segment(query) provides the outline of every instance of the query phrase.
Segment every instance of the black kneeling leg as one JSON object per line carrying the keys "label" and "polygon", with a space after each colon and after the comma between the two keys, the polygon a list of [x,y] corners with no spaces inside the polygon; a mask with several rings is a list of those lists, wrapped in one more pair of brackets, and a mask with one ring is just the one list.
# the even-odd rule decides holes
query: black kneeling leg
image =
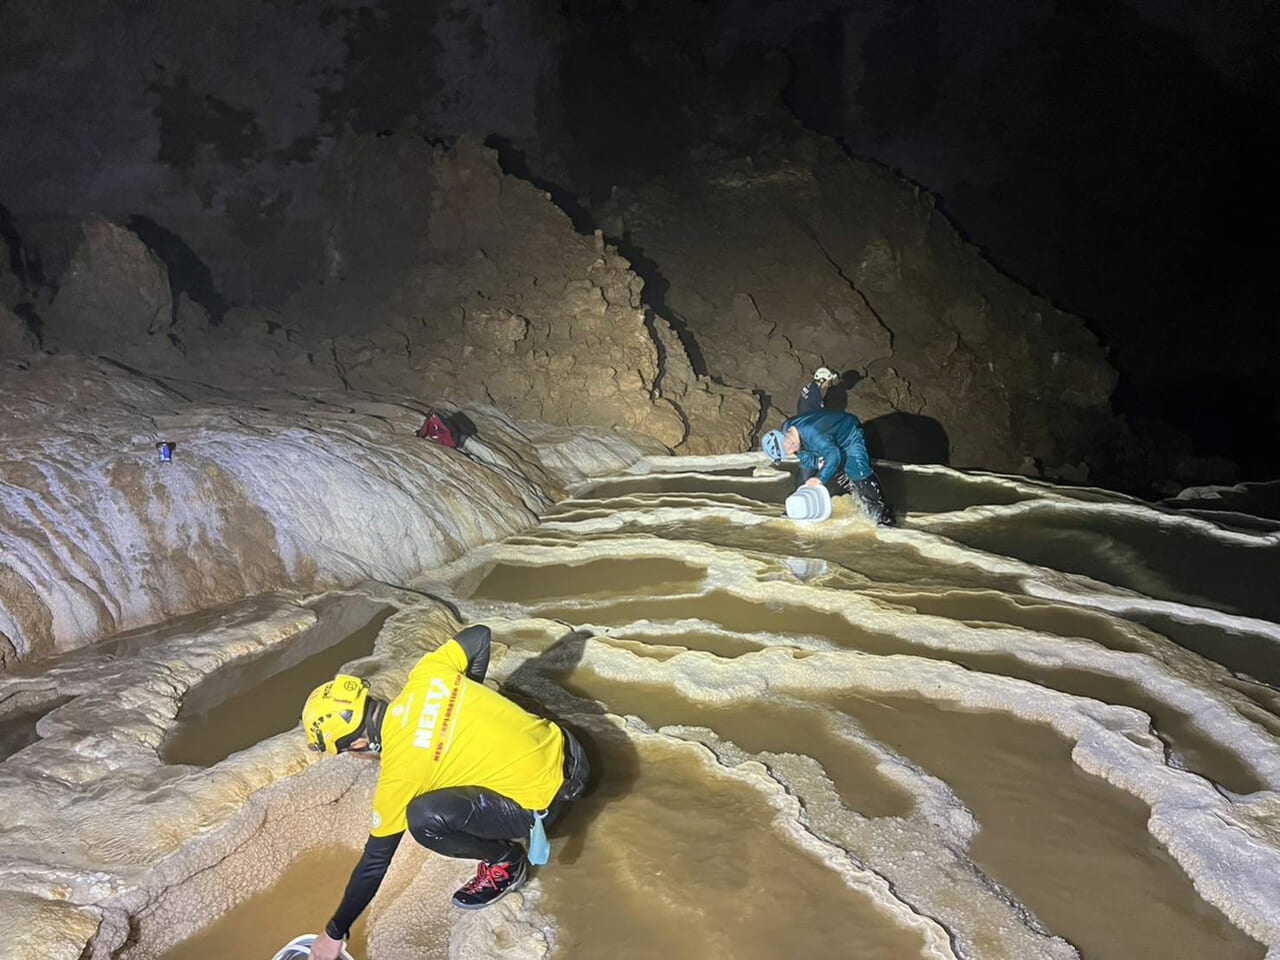
{"label": "black kneeling leg", "polygon": [[532,814],[507,797],[480,787],[454,787],[429,792],[414,799],[407,808],[408,830],[422,846],[445,856],[496,862],[512,857],[517,839],[527,836],[533,824]]}
{"label": "black kneeling leg", "polygon": [[849,481],[852,491],[858,496],[869,515],[880,525],[891,526],[895,525],[896,521],[893,509],[885,503],[878,480],[874,474],[870,474],[865,479]]}

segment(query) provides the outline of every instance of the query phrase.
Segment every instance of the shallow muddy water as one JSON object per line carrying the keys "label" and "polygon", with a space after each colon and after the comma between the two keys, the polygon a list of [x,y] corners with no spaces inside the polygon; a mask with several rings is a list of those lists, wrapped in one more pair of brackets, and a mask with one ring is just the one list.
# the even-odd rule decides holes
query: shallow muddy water
{"label": "shallow muddy water", "polygon": [[891,465],[878,466],[876,472],[885,496],[895,507],[900,517],[963,510],[976,505],[1007,505],[1031,499],[1032,494],[1021,491],[1011,484],[998,478],[979,475],[965,475],[952,472],[939,473],[907,470]]}
{"label": "shallow muddy water", "polygon": [[856,719],[875,738],[944,780],[977,817],[981,828],[971,847],[977,865],[1012,891],[1054,932],[1076,945],[1088,960],[1127,960],[1140,956],[1171,957],[1262,958],[1262,947],[1238,931],[1197,895],[1188,877],[1146,831],[1147,805],[1071,764],[1069,743],[1045,727],[1012,719],[1007,715],[950,710],[918,700],[891,699],[875,700],[860,696],[835,699],[835,705]]}
{"label": "shallow muddy water", "polygon": [[[231,960],[269,960],[286,944],[302,934],[318,934],[333,905],[338,904],[357,854],[348,848],[335,846],[304,853],[287,869],[275,885],[245,900],[225,913],[204,929],[163,954],[158,960],[211,960],[216,957]],[[364,960],[368,957],[363,917],[354,925],[347,949],[355,960]]]}
{"label": "shallow muddy water", "polygon": [[793,486],[789,478],[764,479],[729,477],[722,474],[702,476],[674,475],[655,473],[643,476],[606,480],[592,485],[578,495],[579,499],[604,500],[639,494],[677,494],[721,495],[729,494],[770,503],[781,503],[792,491]]}
{"label": "shallow muddy water", "polygon": [[1280,595],[1273,589],[1280,572],[1280,545],[1244,545],[1214,535],[1211,531],[1158,517],[1117,516],[1112,514],[1048,508],[1005,516],[994,516],[982,520],[939,524],[930,528],[978,549],[1085,576],[1130,589],[1156,599],[1178,601],[1253,617],[1280,621]]}
{"label": "shallow muddy water", "polygon": [[714,776],[690,752],[669,746],[635,746],[621,736],[596,739],[597,762],[606,772],[591,796],[579,802],[556,831],[564,835],[540,881],[546,896],[545,907],[561,921],[559,957],[697,960],[710,956],[763,960],[789,956],[843,955],[876,960],[908,960],[922,956],[923,939],[881,911],[868,895],[849,888],[823,859],[770,830],[774,810],[747,785]]}
{"label": "shallow muddy water", "polygon": [[651,595],[687,592],[697,587],[704,577],[705,570],[691,565],[661,558],[636,558],[592,562],[576,565],[563,564],[527,565],[498,563],[486,574],[473,593],[477,598],[527,602],[557,598],[628,595]]}
{"label": "shallow muddy water", "polygon": [[59,706],[67,702],[71,698],[63,697],[43,700],[7,711],[0,716],[0,763],[25,747],[37,741],[39,737],[37,727],[40,720]]}
{"label": "shallow muddy water", "polygon": [[[979,866],[1030,906],[1052,931],[1080,947],[1085,957],[1120,959],[1138,956],[1262,957],[1261,950],[1196,895],[1187,876],[1145,831],[1146,805],[1070,764],[1070,744],[1046,728],[1003,715],[946,710],[919,700],[875,699],[858,695],[827,697],[827,705],[854,718],[872,737],[947,782],[977,817],[982,828],[972,849]],[[675,724],[706,727],[750,752],[800,752],[819,761],[847,806],[866,816],[905,816],[911,812],[910,795],[876,772],[877,759],[864,748],[834,736],[818,712],[779,709],[761,701],[724,705],[693,702],[665,689],[607,680],[583,668],[560,681],[573,695],[600,700],[612,711],[639,716],[654,728]]]}
{"label": "shallow muddy water", "polygon": [[312,689],[334,675],[345,663],[369,655],[382,625],[395,609],[356,599],[339,598],[316,605],[320,619],[315,627],[269,653],[249,661],[238,661],[214,674],[185,695],[176,726],[161,748],[163,760],[171,764],[212,765],[233,753],[297,726],[300,706]]}
{"label": "shallow muddy water", "polygon": [[[1280,848],[1272,823],[1280,798],[1280,609],[1263,579],[1270,543],[1181,522],[1126,498],[933,468],[883,468],[883,487],[908,521],[903,531],[878,531],[844,507],[824,526],[786,521],[780,503],[795,482],[791,473],[757,476],[737,458],[719,471],[700,467],[606,479],[552,508],[541,525],[405,586],[441,600],[439,619],[408,620],[414,602],[335,593],[309,602],[318,622],[265,653],[226,664],[189,689],[162,749],[167,765],[148,774],[163,787],[129,809],[162,822],[170,792],[199,783],[200,816],[240,802],[253,822],[256,796],[237,791],[253,759],[270,754],[293,766],[276,788],[310,785],[271,813],[273,825],[313,825],[342,802],[355,836],[366,830],[367,787],[349,785],[357,760],[324,758],[313,768],[281,737],[259,752],[231,754],[295,727],[305,693],[348,661],[370,656],[385,621],[405,602],[375,657],[355,669],[400,671],[461,623],[489,622],[496,644],[488,681],[522,704],[575,730],[592,761],[592,788],[551,829],[552,859],[507,906],[458,917],[445,893],[471,865],[415,851],[411,871],[432,897],[420,939],[404,913],[374,911],[368,940],[351,945],[356,960],[434,960],[508,956],[549,960],[838,957],[902,960],[954,954],[966,960],[1259,960],[1280,934]],[[329,917],[357,854],[339,846],[300,857],[280,882],[166,954],[164,960],[214,956],[266,956]],[[0,732],[26,744],[37,719],[66,698],[53,682]],[[151,649],[146,637],[106,658],[106,674]],[[312,797],[328,775],[349,786]]]}
{"label": "shallow muddy water", "polygon": [[707,704],[687,700],[664,688],[609,680],[584,667],[557,681],[573,695],[603,702],[611,712],[637,716],[655,728],[670,725],[704,726],[749,752],[795,753],[803,744],[803,753],[820,761],[847,806],[867,817],[905,816],[912,811],[913,796],[878,771],[880,758],[860,745],[835,735],[824,712],[776,706],[766,701],[753,700],[722,704]]}

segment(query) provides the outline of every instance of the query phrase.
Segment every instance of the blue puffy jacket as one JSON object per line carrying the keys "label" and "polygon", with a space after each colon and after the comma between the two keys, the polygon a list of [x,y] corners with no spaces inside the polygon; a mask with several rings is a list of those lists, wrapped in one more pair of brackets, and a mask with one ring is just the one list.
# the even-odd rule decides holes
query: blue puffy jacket
{"label": "blue puffy jacket", "polygon": [[[792,427],[797,429],[802,444],[797,455],[802,466],[817,473],[823,483],[829,483],[842,468],[853,481],[865,479],[873,473],[860,421],[856,416],[840,411],[823,409],[797,415],[784,421],[782,428],[784,433]],[[820,471],[818,464],[819,459],[823,461]]]}

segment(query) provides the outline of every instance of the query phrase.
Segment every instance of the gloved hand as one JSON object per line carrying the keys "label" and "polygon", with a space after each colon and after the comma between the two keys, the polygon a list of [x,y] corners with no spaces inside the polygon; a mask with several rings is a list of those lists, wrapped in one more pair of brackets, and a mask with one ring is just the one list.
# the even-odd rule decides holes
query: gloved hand
{"label": "gloved hand", "polygon": [[308,960],[338,960],[343,948],[343,941],[334,939],[322,932],[315,940],[308,956]]}

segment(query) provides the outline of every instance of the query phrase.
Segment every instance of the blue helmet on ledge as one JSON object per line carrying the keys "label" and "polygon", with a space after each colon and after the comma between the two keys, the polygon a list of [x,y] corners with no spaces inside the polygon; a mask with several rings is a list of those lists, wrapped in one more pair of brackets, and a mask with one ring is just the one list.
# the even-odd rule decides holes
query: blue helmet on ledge
{"label": "blue helmet on ledge", "polygon": [[770,459],[777,461],[783,460],[787,455],[783,445],[784,435],[782,431],[774,429],[764,434],[761,441],[763,450]]}

